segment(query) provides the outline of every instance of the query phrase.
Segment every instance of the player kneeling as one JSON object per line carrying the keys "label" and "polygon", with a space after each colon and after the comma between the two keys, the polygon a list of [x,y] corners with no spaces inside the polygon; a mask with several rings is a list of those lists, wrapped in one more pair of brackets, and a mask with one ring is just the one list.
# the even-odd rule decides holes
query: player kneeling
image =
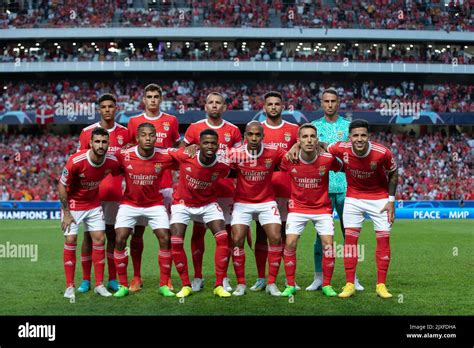
{"label": "player kneeling", "polygon": [[182,281],[182,290],[175,295],[179,297],[186,297],[193,293],[189,279],[187,257],[183,247],[186,228],[191,220],[204,222],[214,235],[216,242],[216,248],[214,257],[216,278],[214,294],[220,297],[228,297],[232,295],[223,288],[223,281],[229,262],[228,234],[225,227],[225,220],[223,212],[217,201],[217,180],[228,176],[230,168],[216,154],[218,150],[218,135],[214,130],[206,129],[200,133],[200,141],[199,150],[193,158],[184,153],[185,149],[168,152],[179,165],[180,175],[178,187],[174,195],[174,200],[171,210],[171,244],[174,263]]}
{"label": "player kneeling", "polygon": [[296,249],[298,240],[305,228],[308,221],[312,221],[322,241],[323,251],[322,267],[323,273],[323,285],[322,290],[323,294],[330,297],[338,296],[330,284],[334,268],[335,260],[333,244],[334,228],[331,203],[328,192],[329,178],[329,171],[339,171],[342,167],[342,163],[329,153],[320,152],[318,146],[317,130],[314,125],[308,123],[301,126],[298,131],[298,141],[300,149],[298,163],[293,163],[285,157],[280,166],[280,170],[288,172],[291,177],[291,198],[289,202],[289,212],[286,227],[286,241],[283,256],[283,260],[288,284],[281,296],[291,297],[295,293]]}
{"label": "player kneeling", "polygon": [[139,219],[146,219],[158,239],[160,248],[158,256],[158,260],[160,271],[160,284],[159,293],[166,297],[176,296],[169,288],[167,284],[170,277],[172,258],[170,248],[169,218],[163,200],[163,196],[160,191],[160,184],[164,171],[174,166],[173,160],[168,154],[168,150],[155,147],[156,137],[156,130],[153,124],[149,123],[139,124],[137,139],[138,145],[132,147],[117,154],[126,182],[126,189],[119,208],[115,225],[116,239],[114,254],[115,263],[120,283],[119,290],[112,296],[120,298],[129,294],[127,269],[128,263],[128,255],[125,249],[127,241]]}

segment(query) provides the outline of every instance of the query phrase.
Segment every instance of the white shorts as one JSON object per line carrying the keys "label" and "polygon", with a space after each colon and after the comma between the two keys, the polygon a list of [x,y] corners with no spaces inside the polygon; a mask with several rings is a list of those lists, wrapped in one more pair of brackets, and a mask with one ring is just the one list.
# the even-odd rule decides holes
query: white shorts
{"label": "white shorts", "polygon": [[202,207],[189,207],[182,204],[176,204],[171,206],[171,219],[170,224],[180,223],[183,224],[188,225],[191,220],[201,222],[208,223],[215,220],[220,220],[224,221],[224,215],[220,206],[216,203],[212,203]]}
{"label": "white shorts", "polygon": [[[97,231],[105,231],[105,223],[103,211],[101,206],[90,210],[80,211],[75,211],[71,210],[70,212],[76,223],[71,224],[68,231],[63,233],[65,236],[70,235],[77,235],[79,230],[79,226],[82,221],[84,224],[84,232]],[[61,221],[63,221],[63,213],[61,209]]]}
{"label": "white shorts", "polygon": [[231,197],[226,197],[224,198],[219,198],[218,197],[217,202],[221,208],[224,215],[225,225],[231,225],[233,206],[233,198]]}
{"label": "white shorts", "polygon": [[388,198],[376,200],[358,199],[350,197],[346,197],[344,202],[343,219],[345,228],[361,228],[365,219],[364,213],[368,215],[373,222],[375,231],[391,231],[392,224],[389,221],[389,217],[387,212],[380,213],[380,212],[388,201]]}
{"label": "white shorts", "polygon": [[106,201],[102,202],[102,208],[104,213],[105,223],[107,225],[115,225],[116,217],[118,212],[119,206],[119,202],[109,201]]}
{"label": "white shorts", "polygon": [[153,230],[158,229],[169,229],[169,218],[166,209],[163,205],[154,206],[146,208],[134,207],[129,205],[121,204],[117,215],[117,219],[115,224],[115,228],[134,228],[138,221],[140,217],[144,217],[147,221],[147,225],[149,225]]}
{"label": "white shorts", "polygon": [[330,214],[315,214],[293,213],[289,213],[288,218],[286,224],[286,234],[302,235],[308,221],[312,221],[316,230],[319,235],[334,235],[334,227],[333,216]]}
{"label": "white shorts", "polygon": [[280,214],[280,217],[282,222],[286,222],[287,221],[288,213],[288,203],[289,199],[287,198],[277,197],[276,200]]}
{"label": "white shorts", "polygon": [[242,224],[250,226],[253,219],[253,213],[261,225],[269,224],[272,223],[281,224],[280,214],[278,208],[277,204],[274,200],[269,202],[253,204],[243,203],[234,203],[232,217],[231,225]]}

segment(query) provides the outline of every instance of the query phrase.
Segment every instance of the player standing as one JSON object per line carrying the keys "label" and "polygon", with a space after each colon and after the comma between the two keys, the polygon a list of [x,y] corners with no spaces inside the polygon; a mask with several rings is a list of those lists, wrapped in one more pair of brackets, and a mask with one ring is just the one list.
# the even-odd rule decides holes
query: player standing
{"label": "player standing", "polygon": [[[318,137],[319,141],[330,144],[339,141],[347,141],[349,132],[349,121],[338,115],[339,105],[339,98],[336,90],[332,88],[328,88],[322,92],[322,108],[324,113],[323,117],[311,123],[317,128]],[[343,239],[345,236],[343,218],[343,210],[347,187],[346,174],[342,172],[336,173],[330,170],[329,175],[329,196],[331,200],[332,206],[338,213]],[[315,272],[314,281],[305,289],[308,291],[314,291],[323,285],[322,260],[322,243],[319,235],[317,233],[314,246],[314,258]],[[361,291],[364,289],[355,276],[355,289]]]}
{"label": "player standing", "polygon": [[[225,153],[232,148],[242,145],[242,137],[240,131],[236,126],[222,118],[223,114],[226,110],[226,106],[224,98],[220,93],[212,92],[206,98],[205,110],[207,114],[206,119],[201,120],[190,125],[187,129],[183,140],[186,145],[200,145],[200,135],[203,130],[208,129],[212,129],[218,134],[219,146],[219,152]],[[205,237],[206,227],[201,223],[194,221],[191,243],[191,248],[194,271],[194,278],[192,282],[192,287],[193,291],[200,291],[203,286],[202,266],[205,247]],[[222,178],[217,181],[218,203],[222,209],[225,217],[226,230],[229,236],[229,250],[231,250],[231,213],[233,201],[234,183],[234,179],[228,178]],[[223,282],[224,289],[229,292],[232,291],[226,269]]]}
{"label": "player standing", "polygon": [[286,241],[283,254],[284,266],[288,285],[281,295],[288,297],[294,295],[296,291],[295,274],[297,261],[296,250],[298,239],[303,232],[308,221],[312,221],[318,234],[320,235],[324,250],[322,264],[324,278],[322,292],[328,297],[338,296],[330,284],[334,269],[335,259],[333,247],[334,226],[331,203],[328,192],[329,178],[329,171],[339,171],[342,167],[342,163],[331,154],[319,151],[318,144],[317,129],[311,123],[306,123],[299,128],[298,139],[300,150],[297,163],[292,163],[287,158],[283,158],[280,168],[291,176],[291,198],[289,202],[289,211],[286,228]]}
{"label": "player standing", "polygon": [[275,167],[279,165],[285,153],[281,148],[263,143],[264,133],[262,124],[257,121],[252,121],[246,125],[245,138],[246,144],[229,152],[229,162],[231,166],[237,173],[237,184],[234,196],[234,206],[232,216],[233,263],[238,283],[233,295],[238,296],[244,295],[246,291],[245,272],[245,257],[244,242],[255,213],[269,241],[268,256],[269,269],[268,284],[265,291],[274,296],[282,295],[275,283],[282,257],[281,234],[281,220],[277,204],[275,200],[275,194],[271,180]]}
{"label": "player standing", "polygon": [[105,257],[105,225],[102,207],[99,198],[99,186],[102,180],[110,174],[117,174],[119,170],[119,163],[115,156],[107,154],[109,143],[109,132],[103,128],[95,128],[91,133],[90,150],[82,150],[70,156],[62,173],[58,187],[59,196],[62,210],[62,220],[61,227],[64,232],[65,239],[63,257],[66,280],[66,289],[64,297],[71,299],[75,298],[74,280],[76,261],[76,254],[77,236],[80,222],[84,222],[84,232],[90,235],[93,243],[92,250],[92,263],[94,264],[95,286],[94,292],[106,297],[111,296],[103,284]]}
{"label": "player standing", "polygon": [[[173,116],[160,111],[160,106],[162,99],[162,88],[156,84],[150,84],[145,87],[143,100],[145,111],[140,115],[133,117],[129,120],[128,126],[130,141],[135,144],[137,140],[137,130],[139,125],[143,123],[149,123],[153,124],[156,130],[156,142],[155,146],[165,148],[176,147],[180,144],[179,126],[177,118]],[[135,292],[140,290],[143,285],[141,277],[141,265],[143,249],[143,234],[145,229],[146,223],[143,219],[139,219],[130,243],[130,250],[134,272],[134,276],[130,286],[130,291]],[[170,170],[164,170],[161,186],[161,192],[163,196],[165,206],[169,212],[172,199],[172,174]]]}
{"label": "player standing", "polygon": [[[108,288],[113,291],[117,291],[119,285],[116,279],[116,272],[113,254],[115,242],[115,231],[114,226],[120,200],[122,196],[122,176],[116,176],[108,175],[101,183],[99,187],[99,199],[102,203],[105,220],[107,243],[106,248],[108,272]],[[108,154],[114,155],[124,146],[129,143],[129,136],[127,128],[115,122],[116,104],[116,98],[111,94],[104,94],[98,98],[99,112],[101,116],[101,120],[83,129],[80,135],[80,142],[79,151],[90,148],[90,140],[92,131],[98,127],[106,129],[109,134],[109,139]],[[85,234],[82,244],[81,257],[81,263],[83,271],[83,279],[77,291],[81,293],[89,291],[90,287],[90,278],[92,263],[92,240],[89,234]]]}
{"label": "player standing", "polygon": [[[282,112],[284,108],[281,93],[272,91],[265,94],[264,99],[264,108],[267,118],[262,123],[265,136],[265,143],[280,148],[286,152],[297,142],[298,134],[298,125],[282,120]],[[287,173],[280,171],[274,171],[272,178],[272,184],[274,188],[282,225],[281,224],[282,244],[285,245],[285,228],[288,212],[288,202],[291,192],[291,180]],[[253,291],[259,291],[265,288],[266,283],[266,264],[268,252],[267,237],[260,224],[256,223],[256,230],[255,254],[258,276],[256,283],[249,289]]]}
{"label": "player standing", "polygon": [[346,173],[348,186],[343,215],[346,234],[344,245],[344,261],[346,276],[346,284],[339,296],[343,298],[352,296],[355,292],[354,279],[358,259],[357,246],[359,236],[364,219],[364,213],[373,221],[377,242],[376,250],[377,280],[376,291],[377,295],[383,298],[392,298],[385,285],[390,259],[390,245],[389,241],[391,228],[394,221],[394,206],[395,196],[398,180],[397,166],[390,150],[382,145],[369,141],[369,124],[364,120],[353,120],[349,126],[349,142],[338,142],[329,146],[328,151],[343,161]]}
{"label": "player standing", "polygon": [[229,165],[222,160],[217,154],[219,149],[218,134],[212,129],[205,129],[200,134],[200,149],[195,156],[191,157],[184,153],[184,149],[168,152],[179,164],[180,176],[171,211],[171,244],[174,263],[182,281],[183,289],[175,295],[179,297],[188,297],[193,290],[189,279],[187,257],[183,246],[186,228],[191,219],[203,222],[209,227],[215,238],[216,246],[214,258],[216,278],[214,294],[220,297],[231,297],[230,293],[223,288],[223,279],[228,267],[229,259],[228,234],[225,228],[225,220],[223,212],[217,201],[218,180],[227,176],[230,170]]}
{"label": "player standing", "polygon": [[112,296],[121,298],[129,294],[127,273],[128,255],[125,249],[127,241],[139,219],[145,219],[152,229],[158,240],[160,248],[158,256],[158,260],[160,271],[160,284],[159,293],[166,297],[176,296],[167,286],[170,276],[172,259],[170,245],[169,217],[163,201],[163,196],[160,191],[164,171],[174,166],[174,162],[168,154],[168,150],[155,147],[156,139],[156,129],[152,123],[144,123],[138,126],[138,145],[132,147],[117,154],[126,182],[126,189],[118,211],[115,227],[116,231],[116,241],[114,253],[114,257],[120,283],[119,290]]}

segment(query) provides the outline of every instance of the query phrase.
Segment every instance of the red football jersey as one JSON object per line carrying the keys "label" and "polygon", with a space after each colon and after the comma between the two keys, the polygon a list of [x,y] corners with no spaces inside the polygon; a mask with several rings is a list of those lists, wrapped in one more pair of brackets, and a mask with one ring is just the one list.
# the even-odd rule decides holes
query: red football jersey
{"label": "red football jersey", "polygon": [[138,146],[134,146],[117,154],[117,157],[119,161],[126,180],[126,189],[121,204],[126,204],[131,206],[144,208],[159,205],[163,205],[163,196],[159,191],[164,188],[162,185],[162,180],[163,174],[166,169],[173,169],[177,167],[174,162],[173,158],[168,154],[168,150],[156,147],[153,155],[147,158],[141,156],[138,151]]}
{"label": "red football jersey", "polygon": [[[194,144],[199,145],[199,136],[202,131],[209,128],[212,129],[218,133],[219,149],[224,154],[231,148],[242,146],[242,137],[239,128],[231,123],[224,120],[220,126],[216,127],[209,124],[207,118],[192,124],[188,127],[183,140],[188,144]],[[234,189],[234,179],[228,178],[224,178],[217,181],[218,188],[217,190],[219,198],[233,197]]]}
{"label": "red football jersey", "polygon": [[234,202],[245,203],[262,203],[275,200],[275,194],[272,183],[272,175],[276,166],[280,164],[286,152],[275,146],[262,143],[262,147],[258,155],[252,156],[247,150],[247,144],[231,150],[228,154],[227,160],[237,172],[237,184],[234,196]]}
{"label": "red football jersey", "polygon": [[219,155],[212,164],[207,166],[201,163],[199,159],[199,151],[193,159],[184,153],[184,148],[174,151],[169,151],[169,155],[173,157],[179,164],[180,177],[179,178],[179,183],[176,190],[173,195],[174,200],[172,204],[183,204],[190,207],[201,207],[217,201],[217,182],[219,178],[225,177],[229,174],[230,168]]}
{"label": "red football jersey", "polygon": [[199,137],[201,132],[206,129],[212,129],[218,133],[219,149],[224,153],[229,149],[233,147],[239,147],[242,143],[242,137],[240,131],[238,127],[229,122],[224,120],[220,126],[216,127],[209,124],[207,119],[203,119],[192,124],[188,127],[184,136],[184,141],[188,144],[194,144],[199,145]]}
{"label": "red football jersey", "polygon": [[[174,116],[161,112],[156,118],[152,118],[143,113],[137,116],[131,117],[128,123],[128,130],[131,144],[138,144],[136,139],[138,131],[138,126],[143,123],[152,123],[156,129],[157,140],[155,146],[163,148],[171,148],[176,142],[180,140],[179,125],[177,118]],[[172,188],[172,174],[168,169],[163,175],[161,188]]]}
{"label": "red football jersey", "polygon": [[60,180],[62,184],[68,187],[69,209],[77,211],[90,210],[98,207],[101,203],[99,197],[99,185],[104,178],[110,174],[118,175],[120,168],[119,163],[117,159],[114,155],[106,154],[103,164],[99,165],[94,164],[90,159],[90,150],[82,150],[70,156],[62,173]]}
{"label": "red football jersey", "polygon": [[384,146],[373,142],[369,142],[369,148],[367,154],[363,156],[358,156],[354,153],[350,142],[336,142],[328,147],[329,152],[343,161],[345,169],[348,187],[346,196],[354,198],[374,200],[388,198],[388,181],[387,172],[392,172],[398,168],[390,150]]}
{"label": "red football jersey", "polygon": [[[264,130],[264,142],[268,144],[274,145],[286,151],[289,151],[293,145],[297,142],[299,126],[282,120],[282,124],[278,126],[271,126],[265,121],[262,122]],[[291,180],[287,173],[281,171],[277,171],[273,173],[272,182],[275,191],[276,197],[286,198],[290,198],[291,192]]]}
{"label": "red football jersey", "polygon": [[[122,197],[122,177],[109,175],[101,183],[99,187],[99,200],[103,202],[106,201],[120,201]],[[124,146],[129,143],[129,134],[127,128],[117,123],[116,122],[112,129],[108,129],[109,135],[109,143],[108,154],[115,155]],[[96,127],[100,127],[99,121],[83,129],[80,135],[80,145],[78,151],[90,148],[91,133]]]}
{"label": "red football jersey", "polygon": [[321,153],[311,162],[305,162],[300,155],[299,162],[295,164],[285,158],[281,162],[280,169],[288,173],[291,178],[291,198],[289,202],[289,212],[309,214],[332,214],[333,211],[328,191],[329,187],[329,170],[337,172],[342,168],[342,163],[329,153]]}

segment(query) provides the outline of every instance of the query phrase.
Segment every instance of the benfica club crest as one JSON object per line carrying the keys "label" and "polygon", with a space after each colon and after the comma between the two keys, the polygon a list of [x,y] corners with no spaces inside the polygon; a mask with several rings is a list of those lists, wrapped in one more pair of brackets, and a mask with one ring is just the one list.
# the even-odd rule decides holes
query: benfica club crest
{"label": "benfica club crest", "polygon": [[342,140],[343,139],[343,135],[344,135],[342,131],[338,131],[337,134],[337,136],[338,140]]}
{"label": "benfica club crest", "polygon": [[265,159],[265,165],[268,170],[272,165],[272,159],[268,158],[269,159]]}
{"label": "benfica club crest", "polygon": [[284,134],[284,138],[286,142],[289,142],[291,139],[291,134],[289,132],[285,132]]}
{"label": "benfica club crest", "polygon": [[170,127],[170,123],[168,122],[163,122],[163,127],[165,131],[169,131]]}
{"label": "benfica club crest", "polygon": [[212,172],[211,181],[216,181],[218,179],[219,175],[219,174],[218,172],[214,172],[213,174]]}
{"label": "benfica club crest", "polygon": [[376,170],[377,168],[377,163],[376,161],[372,161],[371,160],[370,165],[371,170]]}
{"label": "benfica club crest", "polygon": [[324,166],[320,166],[319,169],[319,174],[320,176],[324,176],[326,172],[326,167]]}
{"label": "benfica club crest", "polygon": [[155,166],[155,171],[156,173],[160,173],[161,169],[161,165],[160,163],[156,163]]}
{"label": "benfica club crest", "polygon": [[227,133],[224,133],[224,138],[226,142],[230,142],[231,138],[231,134],[229,132],[225,132]]}
{"label": "benfica club crest", "polygon": [[117,141],[119,145],[123,145],[123,137],[122,135],[118,135],[117,137]]}

